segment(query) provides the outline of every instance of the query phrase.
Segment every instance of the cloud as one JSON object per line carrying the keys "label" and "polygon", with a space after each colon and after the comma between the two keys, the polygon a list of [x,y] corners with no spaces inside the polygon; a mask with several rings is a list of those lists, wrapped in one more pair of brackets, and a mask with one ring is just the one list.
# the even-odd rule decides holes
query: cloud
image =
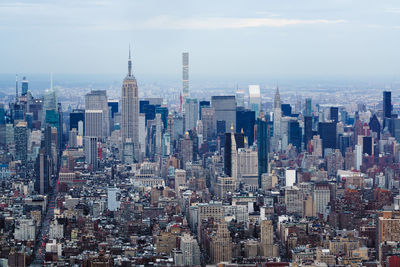
{"label": "cloud", "polygon": [[210,30],[233,29],[255,28],[268,27],[274,28],[301,25],[310,25],[333,24],[345,23],[345,20],[308,19],[297,19],[275,18],[244,18],[222,17],[208,17],[186,18],[182,18],[167,16],[159,16],[135,23],[124,21],[117,22],[115,21],[111,21],[95,23],[84,28],[103,30],[121,30],[144,29],[176,30]]}
{"label": "cloud", "polygon": [[394,7],[390,7],[392,8],[387,8],[386,7],[385,12],[388,13],[400,14],[400,8]]}

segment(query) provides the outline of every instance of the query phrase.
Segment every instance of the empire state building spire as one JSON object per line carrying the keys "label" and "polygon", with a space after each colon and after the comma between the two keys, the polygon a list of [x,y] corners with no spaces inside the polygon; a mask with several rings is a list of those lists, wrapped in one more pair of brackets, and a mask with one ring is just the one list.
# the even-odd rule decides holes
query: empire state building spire
{"label": "empire state building spire", "polygon": [[128,66],[128,77],[131,77],[132,75],[132,65],[131,54],[131,50],[129,45],[129,51]]}

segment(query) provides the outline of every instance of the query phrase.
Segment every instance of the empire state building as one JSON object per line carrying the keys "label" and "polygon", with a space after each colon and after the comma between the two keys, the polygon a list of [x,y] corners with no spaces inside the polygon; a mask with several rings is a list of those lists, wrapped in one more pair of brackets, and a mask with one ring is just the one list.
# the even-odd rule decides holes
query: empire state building
{"label": "empire state building", "polygon": [[121,127],[122,143],[128,143],[133,142],[134,146],[135,154],[135,159],[138,160],[139,142],[139,99],[137,82],[135,78],[132,73],[132,63],[130,50],[129,49],[128,69],[128,73],[123,82],[122,88],[121,103]]}

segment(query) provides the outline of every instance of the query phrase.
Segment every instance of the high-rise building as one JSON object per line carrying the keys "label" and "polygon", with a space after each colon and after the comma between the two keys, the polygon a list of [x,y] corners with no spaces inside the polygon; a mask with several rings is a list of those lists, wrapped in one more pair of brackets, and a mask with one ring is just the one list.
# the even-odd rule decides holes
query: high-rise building
{"label": "high-rise building", "polygon": [[15,127],[14,136],[15,134],[14,140],[15,138],[15,156],[16,160],[21,160],[21,161],[24,166],[27,162],[27,153],[28,143],[27,145],[28,139],[28,132],[27,123],[24,121],[20,121]]}
{"label": "high-rise building", "polygon": [[305,109],[305,116],[312,116],[312,99],[310,98],[306,98]]}
{"label": "high-rise building", "polygon": [[103,136],[103,111],[101,110],[85,110],[85,136],[92,136],[100,138]]}
{"label": "high-rise building", "polygon": [[318,125],[318,135],[319,133],[321,140],[322,138],[322,144],[323,154],[326,148],[330,148],[335,149],[336,147],[336,123],[334,122],[319,122]]}
{"label": "high-rise building", "polygon": [[326,208],[330,201],[330,191],[329,184],[325,183],[319,183],[315,185],[313,198],[314,202],[314,207],[315,211],[314,214],[319,215],[317,214],[321,214],[325,215],[326,213]]}
{"label": "high-rise building", "polygon": [[186,103],[186,99],[190,96],[189,89],[189,53],[187,52],[183,52],[182,55],[182,93],[183,103]]}
{"label": "high-rise building", "polygon": [[211,261],[214,265],[215,264],[222,262],[230,262],[232,259],[232,241],[230,235],[230,233],[225,222],[222,222],[217,224],[217,230],[215,236],[212,237],[211,244]]}
{"label": "high-rise building", "polygon": [[264,119],[258,118],[257,121],[257,140],[258,162],[258,185],[260,189],[262,186],[262,180],[261,178],[262,174],[267,173],[268,171],[268,145],[269,139],[268,128],[268,124],[266,120]]}
{"label": "high-rise building", "polygon": [[231,129],[231,133],[226,133],[225,135],[224,158],[224,167],[225,173],[226,175],[232,177],[237,183],[237,170],[238,164],[237,153],[239,148],[244,148],[244,135],[239,133],[234,133],[233,129]]}
{"label": "high-rise building", "polygon": [[249,146],[253,145],[254,139],[254,130],[256,114],[255,111],[249,110],[247,110],[242,107],[238,107],[236,113],[236,132],[239,132],[238,133],[243,131],[244,135],[247,137]]}
{"label": "high-rise building", "polygon": [[259,113],[261,110],[261,101],[260,86],[258,85],[249,85],[249,108],[256,113],[256,117],[258,117]]}
{"label": "high-rise building", "polygon": [[22,96],[23,95],[25,96],[27,94],[28,90],[28,80],[27,82],[26,77],[23,77],[23,79],[21,83]]}
{"label": "high-rise building", "polygon": [[288,143],[291,144],[296,147],[297,151],[301,151],[301,130],[299,124],[300,123],[296,120],[293,120],[288,122]]}
{"label": "high-rise building", "polygon": [[38,193],[43,195],[48,193],[50,188],[51,169],[51,160],[50,156],[46,153],[45,149],[41,149],[37,158],[36,165],[35,169],[36,173],[35,189]]}
{"label": "high-rise building", "polygon": [[273,119],[273,132],[272,149],[275,151],[280,151],[281,149],[281,121],[282,115],[281,102],[280,97],[279,88],[277,87],[274,100]]}
{"label": "high-rise building", "polygon": [[378,135],[375,137],[379,140],[380,140],[381,126],[379,121],[375,113],[370,119],[369,124],[369,126],[372,132],[374,132]]}
{"label": "high-rise building", "polygon": [[377,234],[377,246],[384,242],[390,241],[394,241],[398,242],[400,239],[400,213],[397,211],[383,211],[381,216],[378,217]]}
{"label": "high-rise building", "polygon": [[205,108],[210,107],[210,101],[203,101],[205,100],[199,102],[199,118],[201,121],[202,117],[202,108]]}
{"label": "high-rise building", "polygon": [[48,110],[52,110],[57,111],[57,95],[55,89],[53,89],[53,84],[52,79],[51,77],[51,82],[50,89],[46,89],[44,96],[42,112],[42,127],[43,127],[46,121],[47,112]]}
{"label": "high-rise building", "polygon": [[330,107],[330,120],[332,120],[332,121],[337,123],[339,120],[339,108],[337,107]]}
{"label": "high-rise building", "polygon": [[195,129],[198,118],[198,110],[199,108],[197,99],[187,98],[184,106],[185,118],[185,131],[187,131]]}
{"label": "high-rise building", "polygon": [[276,250],[274,247],[274,228],[271,220],[263,220],[261,221],[260,232],[261,239],[260,246],[262,256],[267,257],[272,257],[277,256]]}
{"label": "high-rise building", "polygon": [[122,88],[121,105],[121,131],[122,141],[125,142],[129,138],[133,141],[135,148],[135,158],[136,160],[139,156],[140,147],[139,142],[139,96],[137,82],[132,72],[132,65],[131,56],[129,50],[128,69],[128,73],[123,82]]}
{"label": "high-rise building", "polygon": [[69,130],[72,130],[73,128],[78,129],[78,122],[80,121],[84,122],[85,120],[85,110],[81,109],[75,109],[70,113],[69,117],[70,125]]}
{"label": "high-rise building", "polygon": [[313,134],[312,127],[312,117],[310,116],[305,116],[304,119],[304,149],[307,150],[307,147],[309,142],[312,138]]}
{"label": "high-rise building", "polygon": [[200,264],[200,250],[197,241],[190,235],[186,233],[184,233],[184,234],[181,238],[180,247],[183,255],[183,259],[182,266],[199,266]]}
{"label": "high-rise building", "polygon": [[386,118],[391,118],[392,109],[391,98],[391,91],[384,91],[383,94],[383,121]]}
{"label": "high-rise building", "polygon": [[215,118],[217,122],[217,126],[219,121],[224,121],[225,123],[225,131],[223,132],[230,132],[230,128],[233,123],[234,128],[236,128],[236,101],[235,96],[212,96],[211,103],[211,104],[215,111]]}
{"label": "high-rise building", "polygon": [[98,147],[97,149],[98,143],[98,138],[94,136],[86,136],[85,139],[84,148],[85,146],[85,151],[86,163],[87,163],[92,166],[93,171],[94,170],[97,170],[98,164]]}
{"label": "high-rise building", "polygon": [[109,111],[107,95],[106,90],[92,90],[91,92],[86,94],[85,97],[85,110],[101,110],[102,112],[102,133],[101,137],[105,137],[109,136],[109,132],[110,128],[109,123],[110,119],[109,118]]}
{"label": "high-rise building", "polygon": [[215,112],[214,108],[210,107],[203,107],[201,110],[202,114],[203,132],[203,139],[206,140],[211,140],[215,135],[216,131],[216,127]]}

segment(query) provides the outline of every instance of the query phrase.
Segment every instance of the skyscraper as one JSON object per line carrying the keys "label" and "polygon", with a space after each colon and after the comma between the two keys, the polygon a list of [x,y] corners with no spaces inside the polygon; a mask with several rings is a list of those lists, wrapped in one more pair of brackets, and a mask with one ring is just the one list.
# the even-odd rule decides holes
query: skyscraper
{"label": "skyscraper", "polygon": [[318,125],[318,133],[320,136],[322,140],[322,150],[323,154],[326,148],[330,148],[335,149],[336,147],[336,123],[334,122],[320,122]]}
{"label": "skyscraper", "polygon": [[312,117],[310,116],[305,116],[304,119],[304,148],[306,151],[308,143],[312,138],[313,133],[312,130]]}
{"label": "skyscraper", "polygon": [[391,92],[389,91],[384,91],[383,94],[383,119],[387,118],[391,118]]}
{"label": "skyscraper", "polygon": [[186,98],[185,106],[184,110],[185,114],[185,131],[191,130],[195,128],[198,118],[198,110],[199,108],[197,99],[190,98]]}
{"label": "skyscraper", "polygon": [[306,98],[305,109],[305,116],[311,116],[312,112],[312,99],[310,98]]}
{"label": "skyscraper", "polygon": [[258,185],[260,189],[262,185],[261,175],[268,172],[268,124],[266,120],[264,119],[258,118],[257,121],[257,139],[258,161]]}
{"label": "skyscraper", "polygon": [[236,113],[236,132],[240,132],[243,130],[244,135],[248,138],[248,143],[250,147],[253,144],[254,140],[254,128],[256,115],[255,111],[249,110],[247,110],[242,107],[238,107]]}
{"label": "skyscraper", "polygon": [[182,91],[183,103],[186,103],[186,100],[189,96],[189,53],[187,52],[183,52],[182,55]]}
{"label": "skyscraper", "polygon": [[249,108],[256,113],[256,116],[257,118],[261,108],[261,103],[260,86],[258,85],[249,85]]}
{"label": "skyscraper", "polygon": [[104,137],[108,137],[110,128],[109,125],[109,112],[107,95],[106,90],[92,90],[91,92],[86,94],[85,97],[85,109],[88,110],[101,110],[102,112],[102,133],[100,136]]}
{"label": "skyscraper", "polygon": [[85,136],[102,137],[103,129],[103,111],[101,110],[85,110]]}
{"label": "skyscraper", "polygon": [[27,159],[27,152],[28,132],[27,123],[23,121],[20,121],[15,127],[15,132],[14,130],[15,138],[14,136],[15,142],[15,156],[16,160],[21,160],[22,164],[26,165]]}
{"label": "skyscraper", "polygon": [[129,137],[133,141],[135,149],[135,158],[137,161],[139,154],[139,98],[137,82],[132,72],[132,64],[130,51],[129,49],[128,69],[128,73],[123,82],[122,88],[121,105],[122,112],[121,113],[121,129],[122,141],[126,142]]}
{"label": "skyscraper", "polygon": [[281,102],[280,97],[279,88],[277,87],[274,100],[274,108],[273,112],[274,116],[273,123],[273,135],[274,133],[272,145],[273,150],[277,151],[281,149],[281,119],[282,115]]}
{"label": "skyscraper", "polygon": [[27,82],[26,77],[23,77],[23,79],[21,85],[22,95],[26,95],[28,91],[28,80]]}
{"label": "skyscraper", "polygon": [[70,126],[69,130],[71,130],[74,128],[78,130],[78,122],[80,121],[84,122],[85,120],[85,110],[81,109],[74,109],[70,114]]}
{"label": "skyscraper", "polygon": [[92,166],[93,170],[97,170],[97,166],[98,154],[97,147],[98,137],[88,136],[86,137],[85,138],[85,153],[86,163],[90,164]]}
{"label": "skyscraper", "polygon": [[[218,126],[218,122],[220,122],[224,121],[225,123],[225,133],[230,132],[230,128],[233,123],[234,128],[236,128],[236,101],[235,96],[212,96],[212,107],[214,108],[215,112],[215,118]],[[217,131],[218,131],[218,127],[217,127]]]}
{"label": "skyscraper", "polygon": [[332,121],[337,123],[339,121],[338,108],[339,107],[330,107],[330,118]]}

